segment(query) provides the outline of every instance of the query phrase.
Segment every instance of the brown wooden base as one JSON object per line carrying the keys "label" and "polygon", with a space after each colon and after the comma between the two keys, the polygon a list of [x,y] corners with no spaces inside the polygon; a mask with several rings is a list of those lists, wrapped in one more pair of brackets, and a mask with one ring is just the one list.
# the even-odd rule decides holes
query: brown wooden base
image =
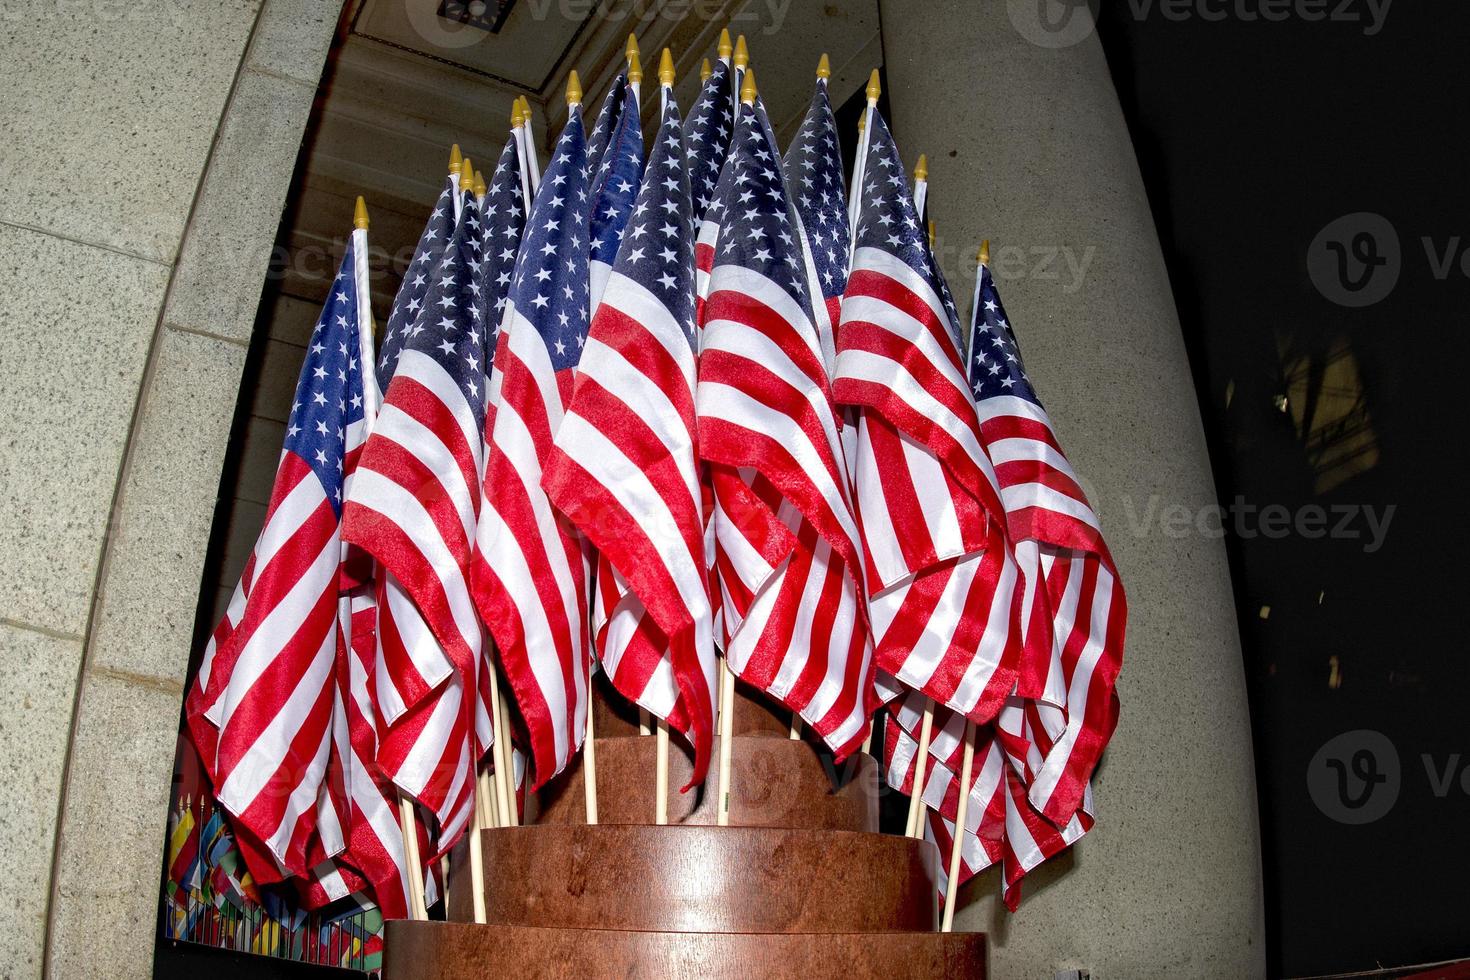
{"label": "brown wooden base", "polygon": [[854,980],[865,977],[907,979],[986,977],[986,943],[984,934],[919,932],[786,934],[645,932],[587,929],[521,927],[438,922],[395,921],[387,923],[384,980],[502,980],[509,977],[652,980],[742,980],[791,977],[806,980]]}

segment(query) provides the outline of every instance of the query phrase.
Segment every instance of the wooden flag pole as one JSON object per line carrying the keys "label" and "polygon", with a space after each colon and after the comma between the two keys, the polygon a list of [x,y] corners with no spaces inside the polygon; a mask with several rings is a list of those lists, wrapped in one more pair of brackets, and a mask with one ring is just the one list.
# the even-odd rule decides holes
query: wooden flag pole
{"label": "wooden flag pole", "polygon": [[404,850],[406,870],[409,882],[409,913],[412,918],[420,920],[428,920],[424,888],[424,869],[419,851],[416,824],[412,801],[400,791],[399,796],[399,815],[401,828],[404,838]]}
{"label": "wooden flag pole", "polygon": [[487,916],[485,896],[485,882],[481,836],[484,829],[479,826],[477,820],[477,825],[472,829],[469,843],[472,887],[472,901],[474,921],[480,924],[487,923]]}
{"label": "wooden flag pole", "polygon": [[945,903],[941,927],[942,932],[952,931],[955,908],[958,892],[964,834],[967,820],[976,733],[975,723],[967,720],[964,734],[965,740],[962,763],[960,789],[953,842],[949,863]]}
{"label": "wooden flag pole", "polygon": [[669,755],[670,747],[668,724],[665,719],[659,718],[656,724],[657,740],[655,802],[655,824],[665,826],[668,822]]}
{"label": "wooden flag pole", "polygon": [[720,659],[720,742],[718,776],[717,826],[729,826],[730,806],[734,703],[734,673],[728,666],[727,660]]}
{"label": "wooden flag pole", "polygon": [[491,664],[491,689],[490,693],[495,737],[492,747],[492,759],[495,769],[494,777],[496,786],[495,799],[498,825],[502,827],[515,826],[518,822],[513,763],[513,754],[510,743],[510,727],[508,721],[508,709],[498,681],[498,673]]}
{"label": "wooden flag pole", "polygon": [[587,707],[586,734],[584,745],[583,777],[586,801],[586,824],[595,826],[598,822],[598,811],[594,719],[594,708],[590,696]]}
{"label": "wooden flag pole", "polygon": [[789,740],[800,740],[802,736],[802,719],[799,713],[793,710],[792,715],[789,733]]}
{"label": "wooden flag pole", "polygon": [[906,829],[906,836],[913,838],[922,837],[922,802],[927,758],[931,741],[934,711],[934,702],[926,696],[920,731],[920,736],[914,763],[914,776]]}

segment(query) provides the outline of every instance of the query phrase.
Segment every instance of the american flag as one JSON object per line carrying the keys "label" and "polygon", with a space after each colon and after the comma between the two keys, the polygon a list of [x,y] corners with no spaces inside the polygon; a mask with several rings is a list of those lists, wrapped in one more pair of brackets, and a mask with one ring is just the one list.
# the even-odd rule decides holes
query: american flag
{"label": "american flag", "polygon": [[472,809],[476,763],[490,739],[474,711],[484,634],[468,589],[469,567],[479,509],[485,388],[486,331],[479,315],[476,272],[482,260],[479,209],[472,194],[465,193],[461,217],[431,275],[423,313],[408,331],[372,435],[365,446],[344,513],[343,535],[378,563],[377,652],[373,692],[381,731],[377,762],[387,776],[437,818],[439,850],[448,850],[465,827]]}
{"label": "american flag", "polygon": [[585,738],[591,665],[588,620],[590,566],[587,544],[573,526],[555,511],[541,486],[542,468],[572,392],[573,377],[588,331],[588,179],[581,107],[574,104],[531,210],[515,269],[497,357],[498,397],[485,474],[487,506],[482,510],[480,544],[484,562],[476,565],[478,605],[496,640],[507,676],[527,726],[537,788],[562,770]]}
{"label": "american flag", "polygon": [[[326,799],[336,687],[334,673],[344,626],[339,620],[343,551],[340,526],[345,475],[355,466],[368,426],[371,349],[366,289],[357,273],[366,235],[353,235],[325,306],[315,327],[300,376],[265,523],[225,617],[213,635],[189,698],[190,727],[219,800],[247,835],[260,841],[283,872],[304,876],[319,860],[342,848],[340,829],[332,826],[341,802]],[[262,874],[278,878],[267,864]]]}
{"label": "american flag", "polygon": [[602,296],[629,219],[630,213],[642,179],[644,163],[644,144],[638,98],[634,86],[628,84],[624,89],[624,103],[599,167],[593,176],[589,223],[591,236],[589,271],[590,291],[589,308],[595,311]]}
{"label": "american flag", "polygon": [[604,155],[614,130],[620,122],[627,95],[631,92],[625,67],[615,78],[604,99],[593,128],[587,139],[587,159],[590,172],[597,173],[602,170]]}
{"label": "american flag", "polygon": [[797,712],[841,755],[860,745],[873,707],[873,669],[862,606],[858,531],[849,499],[839,420],[834,408],[805,267],[775,145],[759,104],[742,106],[731,156],[704,322],[697,401],[701,455],[710,463],[717,507],[711,520],[719,554],[716,563],[731,669]]}
{"label": "american flag", "polygon": [[994,716],[1013,687],[1021,649],[1019,573],[1007,539],[995,472],[981,445],[978,419],[940,283],[894,142],[880,114],[872,110],[851,272],[841,310],[835,392],[841,402],[861,409],[853,465],[859,514],[863,525],[868,593],[879,666],[903,683],[981,722]]}
{"label": "american flag", "polygon": [[377,379],[380,390],[385,390],[391,379],[408,334],[422,311],[434,270],[454,228],[456,211],[455,194],[456,181],[447,179],[424,229],[392,305],[388,322],[381,339],[377,367]]}
{"label": "american flag", "polygon": [[1121,666],[1127,611],[1126,598],[1096,517],[1029,380],[989,268],[979,266],[970,345],[969,376],[978,405],[982,439],[996,469],[1010,529],[1026,578],[1035,584],[1035,607],[1048,611],[1050,643],[1042,658],[1029,657],[1019,693],[1027,696],[1025,734],[1043,760],[1029,781],[1031,803],[1052,822],[1064,826],[1082,806],[1090,776],[1116,725],[1119,705],[1114,685]]}
{"label": "american flag", "polygon": [[714,247],[719,231],[720,203],[734,174],[725,175],[734,126],[734,71],[724,60],[717,62],[710,77],[703,83],[699,99],[685,121],[683,133],[688,152],[691,192],[694,198],[693,219],[696,223],[696,267],[697,319],[703,323],[703,305],[708,295],[708,279],[715,259]]}
{"label": "american flag", "polygon": [[814,310],[820,322],[824,314],[831,331],[839,321],[842,296],[847,283],[850,236],[840,143],[825,78],[819,78],[809,109],[784,161],[785,177],[799,218],[810,260],[826,310]]}
{"label": "american flag", "polygon": [[602,664],[616,688],[685,735],[696,750],[692,785],[703,780],[711,746],[715,665],[705,567],[704,532],[694,409],[696,370],[691,202],[678,106],[666,86],[662,121],[628,230],[581,357],[576,386],[542,481],[555,504],[585,533],[626,589],[619,605],[597,636]]}

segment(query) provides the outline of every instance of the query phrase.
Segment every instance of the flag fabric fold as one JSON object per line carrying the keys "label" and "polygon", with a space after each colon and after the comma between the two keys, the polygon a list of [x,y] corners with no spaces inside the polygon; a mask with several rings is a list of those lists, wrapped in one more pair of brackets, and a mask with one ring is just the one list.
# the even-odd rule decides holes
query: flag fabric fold
{"label": "flag fabric fold", "polygon": [[713,725],[714,659],[704,553],[704,530],[695,420],[694,265],[690,191],[677,102],[665,88],[662,121],[629,225],[580,359],[575,388],[541,480],[553,502],[595,546],[616,580],[599,591],[620,591],[620,599],[596,637],[603,668],[619,691],[684,734],[696,752],[691,786],[702,782],[708,764]]}

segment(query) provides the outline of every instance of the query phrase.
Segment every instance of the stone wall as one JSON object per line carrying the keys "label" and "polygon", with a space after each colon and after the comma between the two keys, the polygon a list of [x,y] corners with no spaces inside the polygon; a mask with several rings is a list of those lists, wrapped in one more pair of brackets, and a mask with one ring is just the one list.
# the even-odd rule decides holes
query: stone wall
{"label": "stone wall", "polygon": [[147,0],[123,4],[29,0],[0,10],[0,114],[8,132],[0,153],[0,278],[6,299],[0,308],[0,661],[0,772],[13,801],[0,808],[0,845],[9,863],[0,916],[0,975],[94,977],[149,977],[163,830],[182,689],[223,455],[266,266],[299,145],[341,6],[333,0]]}

